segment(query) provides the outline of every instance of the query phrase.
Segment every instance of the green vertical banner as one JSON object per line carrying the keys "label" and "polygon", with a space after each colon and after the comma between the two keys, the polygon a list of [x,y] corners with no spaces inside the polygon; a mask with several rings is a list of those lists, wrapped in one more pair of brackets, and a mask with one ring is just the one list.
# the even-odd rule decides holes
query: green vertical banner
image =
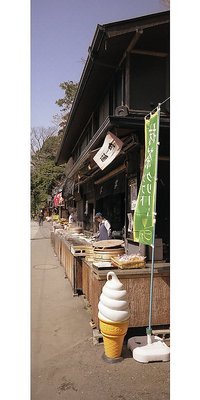
{"label": "green vertical banner", "polygon": [[156,197],[156,186],[158,155],[158,148],[159,126],[159,118],[160,112],[157,110],[154,114],[150,116],[150,120],[145,118],[145,157],[143,173],[142,179],[137,199],[136,208],[134,213],[133,226],[133,233],[134,241],[152,246],[153,242],[153,237],[154,217]]}

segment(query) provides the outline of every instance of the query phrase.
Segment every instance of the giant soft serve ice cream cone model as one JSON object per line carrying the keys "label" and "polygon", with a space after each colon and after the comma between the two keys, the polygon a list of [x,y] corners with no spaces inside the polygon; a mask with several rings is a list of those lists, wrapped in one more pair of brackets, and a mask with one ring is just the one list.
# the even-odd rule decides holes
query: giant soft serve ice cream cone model
{"label": "giant soft serve ice cream cone model", "polygon": [[127,293],[122,284],[117,277],[115,273],[112,271],[107,273],[107,281],[102,290],[98,306],[99,311],[98,316],[100,323],[100,329],[103,336],[104,343],[104,347],[105,355],[108,359],[113,360],[119,359],[121,355],[124,338],[127,332],[128,327],[129,323],[129,318],[130,314],[128,304],[126,297]]}

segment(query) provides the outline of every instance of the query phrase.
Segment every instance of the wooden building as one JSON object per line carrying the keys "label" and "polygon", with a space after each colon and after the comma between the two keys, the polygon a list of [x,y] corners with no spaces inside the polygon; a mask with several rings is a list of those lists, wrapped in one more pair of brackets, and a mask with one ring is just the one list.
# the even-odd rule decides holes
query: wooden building
{"label": "wooden building", "polygon": [[[66,163],[66,183],[62,194],[71,207],[77,206],[78,219],[86,231],[94,230],[93,221],[95,212],[100,211],[110,221],[114,238],[119,238],[123,235],[127,240],[129,252],[137,252],[138,244],[133,241],[133,235],[131,223],[143,170],[144,158],[144,117],[159,104],[169,97],[170,18],[169,11],[102,25],[98,25],[92,42],[88,51],[88,55],[61,144],[56,157],[56,165]],[[156,234],[158,247],[155,255],[157,259],[169,261],[169,188],[170,172],[169,163],[170,141],[169,126],[170,122],[169,113],[169,100],[161,106],[157,199],[157,215]],[[117,157],[103,170],[98,167],[93,158],[103,143],[108,131],[112,133],[123,141],[123,146]],[[151,253],[143,246],[142,250],[150,260]]]}

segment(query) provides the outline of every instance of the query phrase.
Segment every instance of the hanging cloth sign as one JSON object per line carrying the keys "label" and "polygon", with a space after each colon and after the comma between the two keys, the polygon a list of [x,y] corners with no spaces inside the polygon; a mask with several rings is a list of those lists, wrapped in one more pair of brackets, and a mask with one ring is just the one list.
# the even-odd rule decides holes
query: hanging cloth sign
{"label": "hanging cloth sign", "polygon": [[61,205],[64,199],[62,197],[62,193],[60,192],[61,193],[57,193],[54,197],[54,206],[57,207],[59,206],[57,205]]}
{"label": "hanging cloth sign", "polygon": [[93,158],[93,159],[100,168],[102,170],[106,168],[115,158],[119,153],[123,145],[123,142],[112,133],[108,132],[104,141],[103,145]]}
{"label": "hanging cloth sign", "polygon": [[154,216],[156,196],[156,177],[157,171],[158,149],[159,121],[159,116],[158,111],[147,120],[145,117],[145,157],[143,174],[137,199],[136,208],[134,213],[133,224],[133,233],[134,241],[149,245],[151,246],[153,243],[153,234]]}

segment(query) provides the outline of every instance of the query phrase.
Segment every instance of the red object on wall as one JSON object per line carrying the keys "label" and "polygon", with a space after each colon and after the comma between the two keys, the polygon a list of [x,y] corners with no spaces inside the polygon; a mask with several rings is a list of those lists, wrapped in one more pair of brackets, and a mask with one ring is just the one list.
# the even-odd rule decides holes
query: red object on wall
{"label": "red object on wall", "polygon": [[54,197],[54,206],[57,207],[58,207],[60,200],[62,196],[61,192],[59,193],[57,193]]}
{"label": "red object on wall", "polygon": [[62,205],[64,204],[64,200],[62,196],[62,192],[57,193],[54,197],[54,207],[58,207],[58,205]]}

